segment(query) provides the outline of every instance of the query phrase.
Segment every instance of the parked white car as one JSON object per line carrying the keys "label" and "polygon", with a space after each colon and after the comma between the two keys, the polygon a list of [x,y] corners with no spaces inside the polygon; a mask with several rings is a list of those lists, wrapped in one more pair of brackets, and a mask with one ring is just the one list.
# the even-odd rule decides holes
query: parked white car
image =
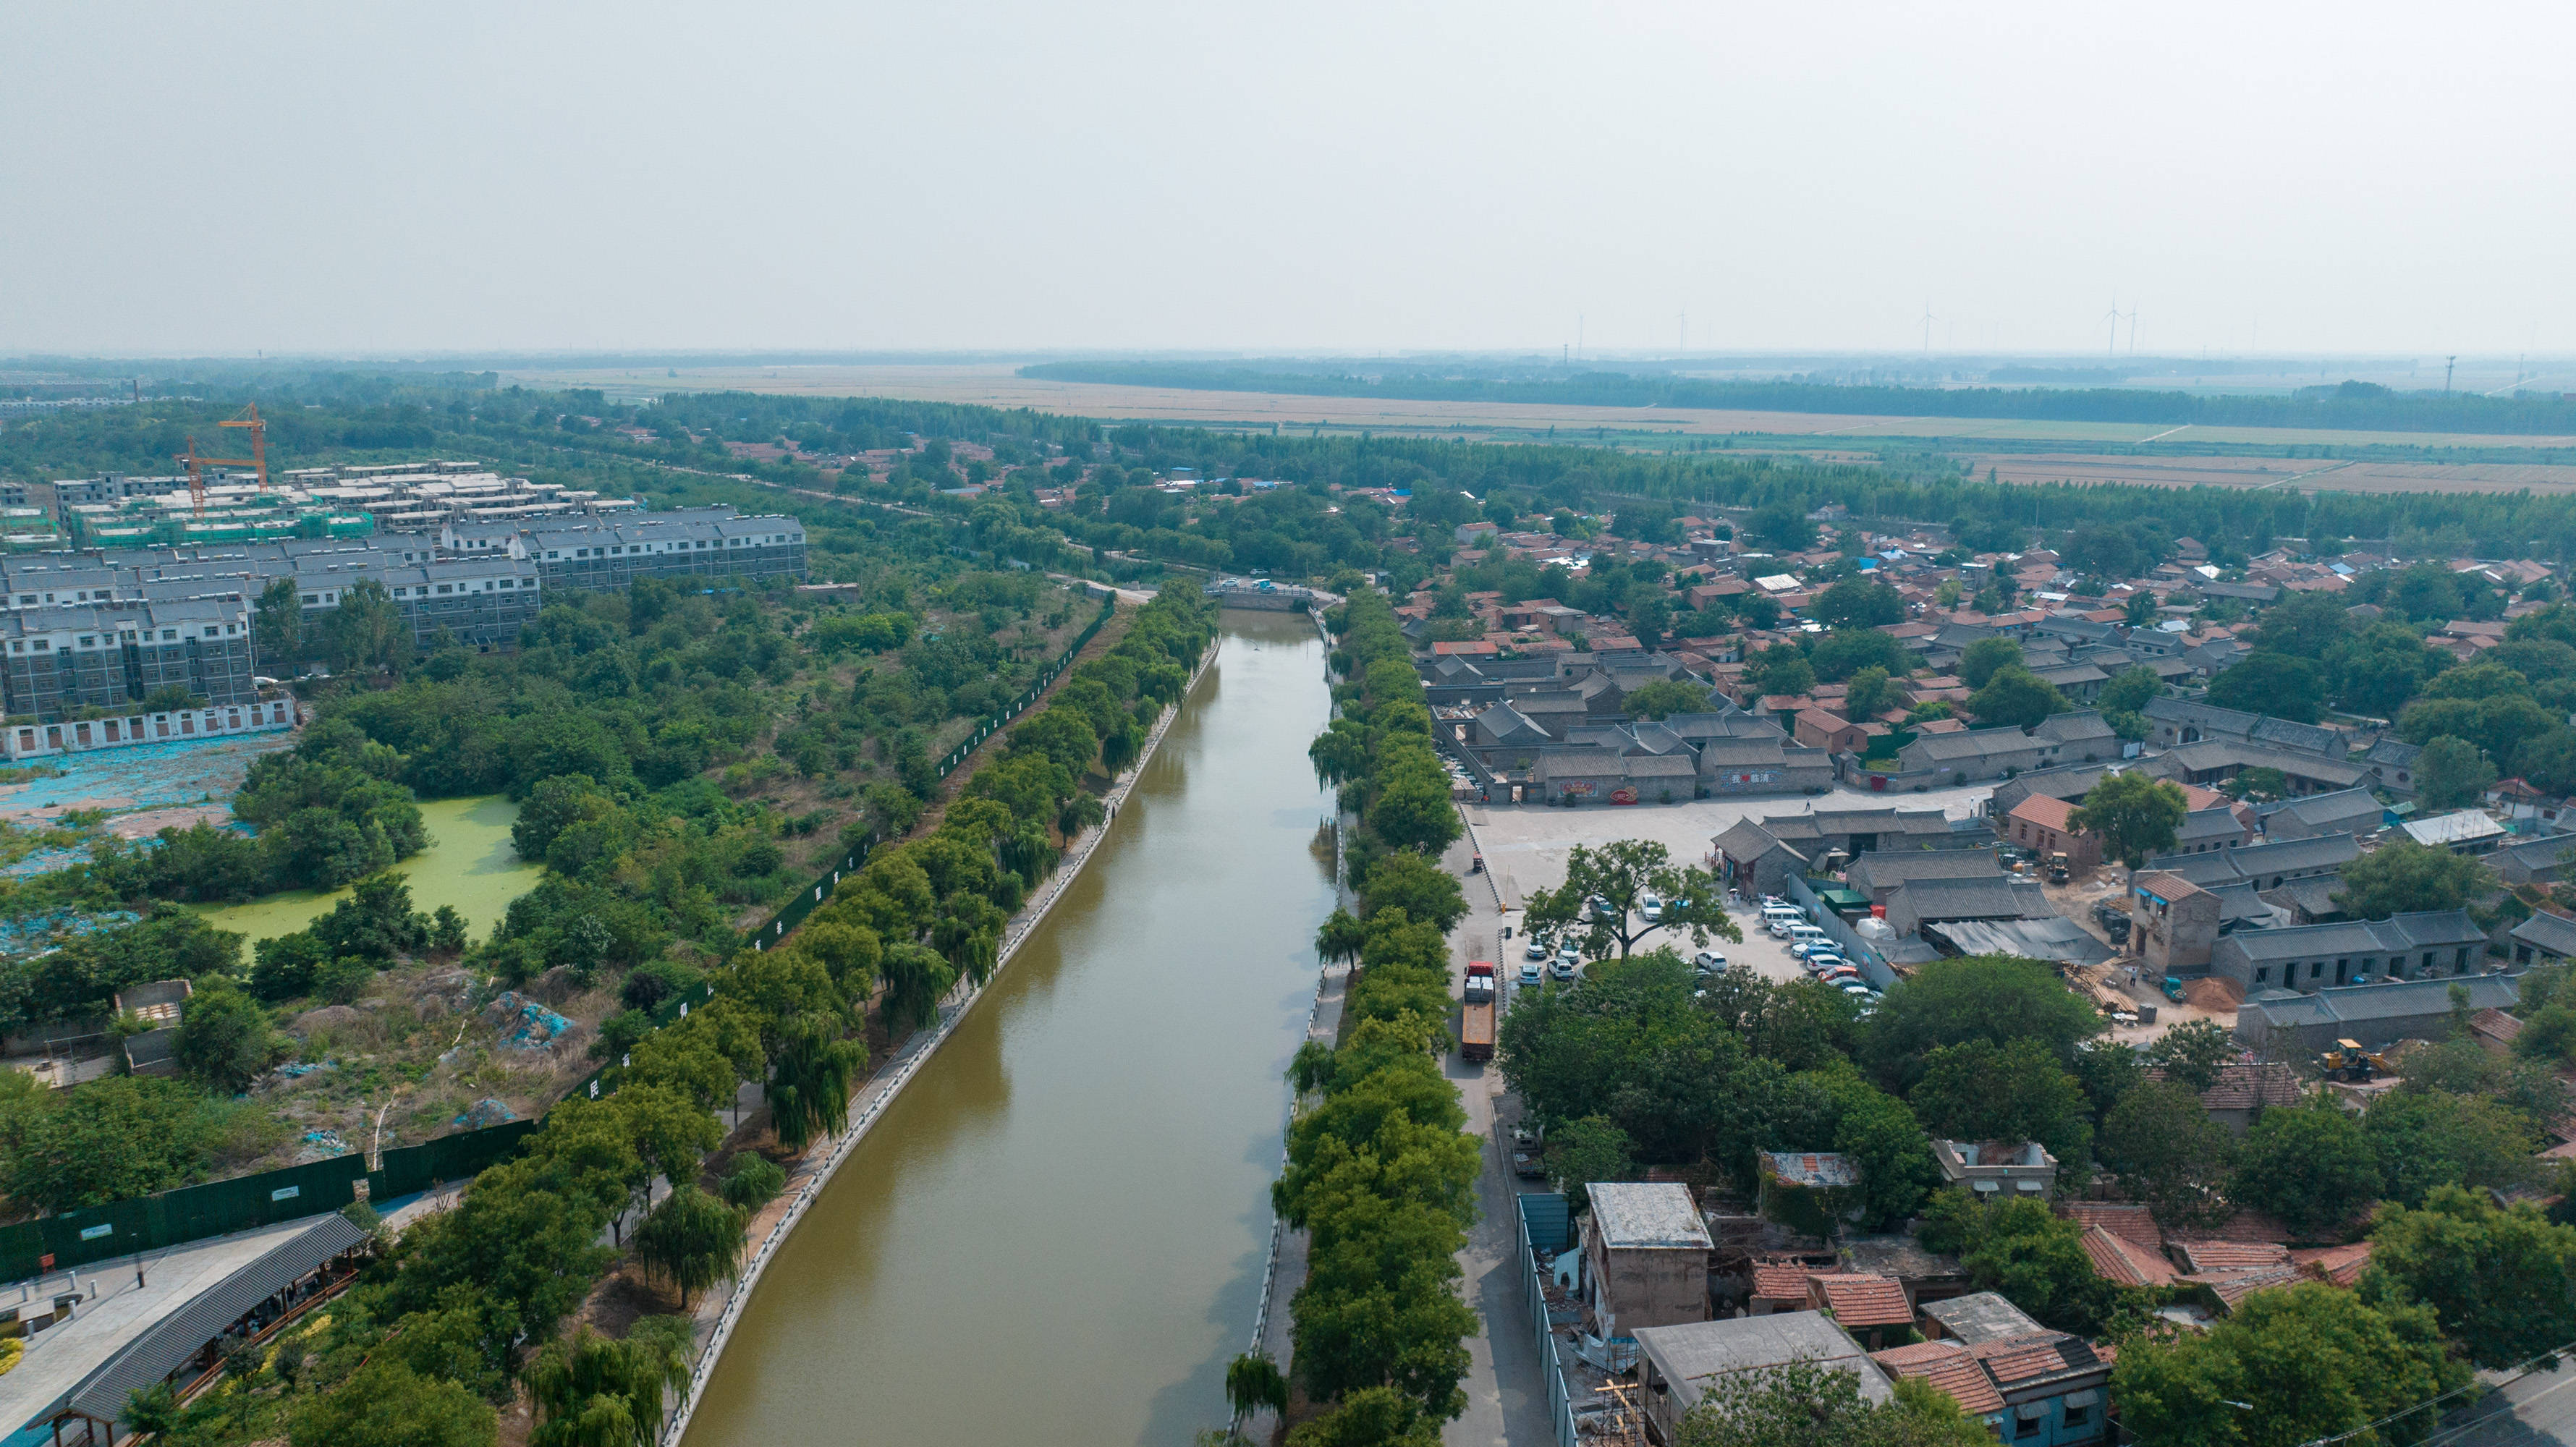
{"label": "parked white car", "polygon": [[1649,923],[1659,923],[1666,904],[1657,894],[1650,891],[1641,895],[1639,906],[1640,912],[1644,920]]}
{"label": "parked white car", "polygon": [[1722,953],[1709,950],[1702,950],[1694,957],[1694,966],[1697,972],[1705,974],[1721,971],[1729,967],[1726,958]]}

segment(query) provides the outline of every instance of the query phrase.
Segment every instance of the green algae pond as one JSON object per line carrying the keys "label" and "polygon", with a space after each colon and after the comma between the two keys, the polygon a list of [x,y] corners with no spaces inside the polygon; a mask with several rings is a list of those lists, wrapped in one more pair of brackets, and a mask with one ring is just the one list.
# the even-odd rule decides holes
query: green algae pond
{"label": "green algae pond", "polygon": [[[441,905],[452,905],[464,916],[475,939],[485,938],[503,917],[510,902],[536,885],[543,867],[519,859],[509,833],[520,807],[505,797],[496,795],[421,802],[419,807],[431,842],[427,850],[395,866],[409,883],[414,909],[427,914]],[[244,934],[252,943],[297,931],[352,892],[346,887],[330,891],[289,891],[230,906],[191,906],[191,910],[219,928]]]}

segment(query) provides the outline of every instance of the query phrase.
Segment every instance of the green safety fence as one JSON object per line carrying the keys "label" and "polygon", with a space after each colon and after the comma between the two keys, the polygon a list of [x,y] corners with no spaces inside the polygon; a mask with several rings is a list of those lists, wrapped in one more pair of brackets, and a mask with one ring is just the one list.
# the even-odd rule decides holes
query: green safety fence
{"label": "green safety fence", "polygon": [[[469,1178],[513,1153],[542,1120],[529,1118],[460,1132],[380,1152],[373,1170],[362,1152],[74,1211],[0,1228],[0,1280],[16,1280],[341,1209],[358,1198],[357,1182],[365,1180],[369,1199],[382,1202]],[[987,720],[937,764],[943,779],[965,761],[973,749],[1036,702],[1114,615],[1115,597],[1018,698]],[[750,934],[756,948],[784,937],[826,898],[843,874],[863,864],[874,842],[864,842]],[[712,987],[704,985],[659,1004],[651,1013],[655,1027],[669,1024],[712,997]],[[594,1099],[612,1089],[623,1061],[610,1063],[575,1084],[569,1095]]]}

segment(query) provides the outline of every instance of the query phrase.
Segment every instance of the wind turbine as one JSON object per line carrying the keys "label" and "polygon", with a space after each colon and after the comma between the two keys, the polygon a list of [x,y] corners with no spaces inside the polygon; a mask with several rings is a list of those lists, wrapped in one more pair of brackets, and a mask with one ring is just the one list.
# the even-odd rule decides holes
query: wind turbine
{"label": "wind turbine", "polygon": [[2115,293],[2110,309],[2105,315],[2108,326],[2108,336],[2106,342],[2106,358],[2116,354],[2119,323],[2123,315],[2118,307]]}
{"label": "wind turbine", "polygon": [[1937,319],[1934,315],[1927,300],[1923,317],[1924,329],[1923,352],[1927,357],[1929,352],[1929,340],[1931,325]]}

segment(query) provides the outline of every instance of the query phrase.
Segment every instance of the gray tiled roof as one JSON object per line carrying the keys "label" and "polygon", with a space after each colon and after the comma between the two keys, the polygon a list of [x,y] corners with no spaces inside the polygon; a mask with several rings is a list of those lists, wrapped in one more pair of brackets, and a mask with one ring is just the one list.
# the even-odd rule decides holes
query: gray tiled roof
{"label": "gray tiled roof", "polygon": [[2149,860],[2145,868],[2177,873],[2197,884],[2206,885],[2216,880],[2330,872],[2360,855],[2359,845],[2351,834],[2335,833],[2308,838],[2282,840],[2190,855],[2171,855]]}
{"label": "gray tiled roof", "polygon": [[2512,937],[2561,957],[2576,957],[2576,921],[2556,914],[2536,913],[2511,930]]}
{"label": "gray tiled roof", "polygon": [[2392,1019],[2439,1017],[2450,1013],[2449,989],[2458,985],[2470,991],[2470,1009],[2507,1008],[2519,1000],[2521,975],[2488,975],[2459,978],[2437,978],[2324,988],[2310,992],[2260,991],[2248,997],[2241,1009],[2260,1012],[2272,1028]]}
{"label": "gray tiled roof", "polygon": [[1915,880],[1969,878],[1999,879],[2003,876],[1992,850],[1980,849],[1914,849],[1863,852],[1846,870],[1846,880],[1854,889],[1869,890],[1888,888]]}
{"label": "gray tiled roof", "polygon": [[1909,912],[1922,921],[1982,918],[2043,918],[2053,914],[2042,888],[2035,882],[2008,877],[1990,878],[1917,879],[1900,886],[1898,893]]}
{"label": "gray tiled roof", "polygon": [[2461,910],[2400,914],[2383,921],[2345,921],[2230,935],[2220,946],[2225,949],[2230,943],[2252,961],[2295,960],[2326,956],[2400,952],[2430,946],[2440,947],[2482,943],[2487,935]]}

